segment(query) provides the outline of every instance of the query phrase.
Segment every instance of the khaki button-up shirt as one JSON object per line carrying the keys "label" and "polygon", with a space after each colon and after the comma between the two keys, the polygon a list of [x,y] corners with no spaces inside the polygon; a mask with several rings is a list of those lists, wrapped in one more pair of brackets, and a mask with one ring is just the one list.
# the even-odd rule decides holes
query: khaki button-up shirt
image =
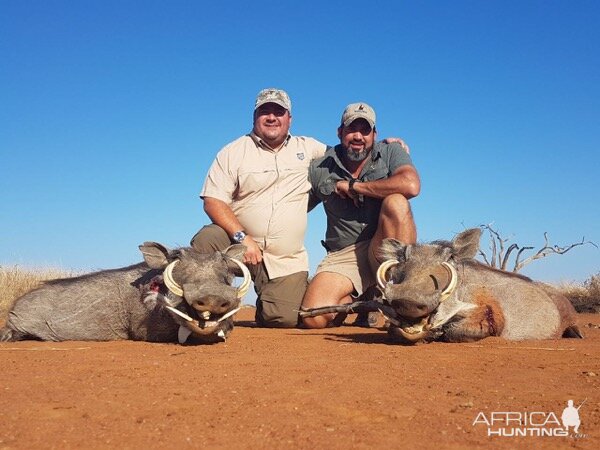
{"label": "khaki button-up shirt", "polygon": [[248,235],[255,240],[263,252],[263,259],[270,278],[275,278],[301,271],[308,271],[308,258],[304,243],[304,239],[307,223],[308,194],[311,188],[308,178],[309,163],[314,159],[323,156],[326,146],[313,138],[290,136],[277,152],[261,144],[254,135],[245,135],[224,147],[218,154],[209,171],[200,196],[216,198],[228,204]]}

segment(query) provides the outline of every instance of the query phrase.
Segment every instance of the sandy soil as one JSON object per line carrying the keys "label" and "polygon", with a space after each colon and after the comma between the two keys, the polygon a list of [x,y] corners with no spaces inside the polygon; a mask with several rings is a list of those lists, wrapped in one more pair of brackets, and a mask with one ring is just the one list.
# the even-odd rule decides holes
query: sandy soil
{"label": "sandy soil", "polygon": [[[494,338],[470,344],[429,344],[405,347],[387,343],[385,331],[347,326],[323,330],[273,330],[252,327],[253,309],[243,309],[237,316],[237,326],[226,343],[209,346],[187,346],[133,342],[70,342],[60,343],[24,342],[0,344],[0,449],[89,448],[340,448],[506,448],[600,448],[600,315],[579,315],[579,322],[586,336],[586,340],[532,341],[513,343]],[[529,414],[534,420],[528,433],[554,432],[553,413],[559,420],[569,398],[577,405],[587,399],[579,411],[581,422],[578,436],[489,436],[485,420],[491,421],[493,413]],[[527,428],[496,421],[491,430],[505,429],[504,434]]]}

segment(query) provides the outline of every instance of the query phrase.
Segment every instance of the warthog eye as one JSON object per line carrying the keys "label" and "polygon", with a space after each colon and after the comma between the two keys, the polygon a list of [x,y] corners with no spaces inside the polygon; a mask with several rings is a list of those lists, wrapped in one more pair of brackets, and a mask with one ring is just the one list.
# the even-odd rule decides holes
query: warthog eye
{"label": "warthog eye", "polygon": [[402,283],[405,279],[405,274],[402,272],[398,270],[394,270],[394,268],[393,268],[388,271],[387,282],[389,284],[398,284]]}

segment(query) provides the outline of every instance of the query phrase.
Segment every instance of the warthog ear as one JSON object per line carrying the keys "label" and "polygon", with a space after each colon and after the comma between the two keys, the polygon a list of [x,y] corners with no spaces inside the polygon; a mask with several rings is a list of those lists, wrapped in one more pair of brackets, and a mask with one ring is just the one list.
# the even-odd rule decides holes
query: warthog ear
{"label": "warthog ear", "polygon": [[382,241],[381,246],[376,255],[378,259],[383,261],[392,259],[393,260],[397,260],[401,262],[406,262],[407,253],[407,245],[393,238],[387,238]]}
{"label": "warthog ear", "polygon": [[222,252],[224,254],[229,257],[235,259],[239,261],[243,261],[243,257],[245,252],[247,248],[245,245],[241,244],[235,244],[230,246]]}
{"label": "warthog ear", "polygon": [[453,239],[452,244],[453,249],[452,250],[453,256],[456,260],[471,259],[476,256],[479,248],[479,244],[482,231],[480,228],[471,228],[459,234]]}
{"label": "warthog ear", "polygon": [[168,258],[169,253],[168,249],[161,244],[154,242],[145,242],[138,247],[143,255],[145,261],[150,268],[157,269],[163,268],[167,266],[170,262]]}

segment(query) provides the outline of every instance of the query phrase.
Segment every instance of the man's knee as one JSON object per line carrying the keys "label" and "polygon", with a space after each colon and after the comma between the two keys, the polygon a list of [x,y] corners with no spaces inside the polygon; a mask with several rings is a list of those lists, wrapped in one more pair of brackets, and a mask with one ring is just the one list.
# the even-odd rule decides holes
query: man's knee
{"label": "man's knee", "polygon": [[386,197],[383,201],[376,234],[371,244],[376,252],[383,238],[393,237],[407,244],[416,242],[416,225],[412,213],[409,201],[402,194],[393,194]]}
{"label": "man's knee", "polygon": [[257,307],[255,320],[258,326],[268,328],[294,328],[298,326],[299,321],[298,310],[299,306],[294,307],[293,305],[285,304],[278,304],[274,302],[261,300],[257,300]]}
{"label": "man's knee", "polygon": [[215,224],[210,224],[205,226],[200,230],[196,234],[191,240],[190,245],[197,251],[201,253],[211,253],[215,251],[223,250],[231,244],[231,240],[223,228]]}
{"label": "man's knee", "polygon": [[412,216],[410,204],[407,198],[401,194],[391,194],[384,198],[382,202],[381,214],[388,217],[392,217],[403,218],[408,215]]}
{"label": "man's knee", "polygon": [[335,316],[334,314],[329,314],[313,317],[306,317],[302,319],[302,323],[306,328],[315,329],[320,329],[328,327],[330,323],[334,320]]}
{"label": "man's knee", "polygon": [[299,317],[298,312],[305,292],[308,284],[308,272],[299,272],[282,277],[270,280],[266,284],[259,283],[259,297],[257,301],[256,321],[259,326],[277,328],[292,328],[298,326]]}

